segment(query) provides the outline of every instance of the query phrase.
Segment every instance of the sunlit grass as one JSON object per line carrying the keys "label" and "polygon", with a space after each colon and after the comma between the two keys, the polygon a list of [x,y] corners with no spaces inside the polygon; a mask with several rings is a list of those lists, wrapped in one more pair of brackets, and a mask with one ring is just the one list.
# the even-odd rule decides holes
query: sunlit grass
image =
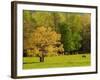
{"label": "sunlit grass", "polygon": [[[82,66],[90,66],[90,62],[91,64],[90,59],[90,54],[78,54],[76,55],[67,55],[59,56],[49,57],[45,57],[45,61],[43,62],[39,62],[39,57],[24,57],[23,60],[23,69],[27,69],[42,68],[49,68],[64,67],[72,67],[79,66],[77,67]],[[87,57],[82,57],[84,55]]]}

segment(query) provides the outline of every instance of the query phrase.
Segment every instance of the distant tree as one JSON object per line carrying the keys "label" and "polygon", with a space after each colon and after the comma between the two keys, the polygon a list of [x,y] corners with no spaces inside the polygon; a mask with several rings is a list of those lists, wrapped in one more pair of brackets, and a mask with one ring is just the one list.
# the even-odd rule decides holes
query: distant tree
{"label": "distant tree", "polygon": [[82,50],[86,52],[90,53],[91,47],[91,26],[90,28],[91,24],[90,26],[91,20],[91,14],[83,14],[81,17],[82,23],[82,27],[83,25],[81,34],[82,38]]}
{"label": "distant tree", "polygon": [[32,18],[32,16],[33,12],[29,10],[24,10],[23,13],[23,27],[24,25],[23,30],[23,34],[24,32],[23,36],[24,40],[23,38],[24,42],[24,50],[28,48],[30,48],[31,42],[29,41],[30,35],[33,31],[36,25],[36,22],[34,18]]}

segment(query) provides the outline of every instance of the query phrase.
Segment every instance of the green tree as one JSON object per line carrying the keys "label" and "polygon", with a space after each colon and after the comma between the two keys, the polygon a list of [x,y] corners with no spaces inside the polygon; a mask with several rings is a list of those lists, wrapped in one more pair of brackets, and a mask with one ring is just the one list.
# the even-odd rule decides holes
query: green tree
{"label": "green tree", "polygon": [[68,13],[66,14],[62,14],[66,17],[63,18],[63,23],[62,21],[59,25],[59,27],[61,34],[61,40],[64,45],[64,50],[67,52],[71,52],[76,50],[77,51],[81,48],[82,44],[81,46],[82,35],[81,37],[82,23],[80,14],[76,14]]}
{"label": "green tree", "polygon": [[61,24],[63,23],[59,24],[61,35],[61,42],[63,43],[64,47],[64,51],[68,51],[68,52],[72,50],[73,50],[74,46],[73,48],[72,35],[72,33],[70,27],[68,27],[65,23]]}

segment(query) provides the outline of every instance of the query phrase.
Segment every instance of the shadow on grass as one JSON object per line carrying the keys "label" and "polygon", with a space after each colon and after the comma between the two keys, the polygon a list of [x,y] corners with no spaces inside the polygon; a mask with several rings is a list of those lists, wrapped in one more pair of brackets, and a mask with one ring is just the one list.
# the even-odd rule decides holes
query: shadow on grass
{"label": "shadow on grass", "polygon": [[41,63],[39,62],[25,62],[22,64],[30,64],[37,63]]}

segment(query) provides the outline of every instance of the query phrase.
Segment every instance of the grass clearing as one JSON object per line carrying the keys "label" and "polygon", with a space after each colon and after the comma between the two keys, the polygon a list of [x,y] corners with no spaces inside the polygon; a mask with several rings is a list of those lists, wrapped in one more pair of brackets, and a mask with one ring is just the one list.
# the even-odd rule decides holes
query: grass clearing
{"label": "grass clearing", "polygon": [[[75,55],[67,55],[59,56],[49,57],[45,57],[45,61],[43,62],[39,62],[39,57],[24,57],[23,60],[23,69],[27,69],[42,68],[49,68],[64,67],[72,67],[79,66],[77,67],[82,66],[90,66],[91,61],[90,63],[91,58],[90,60],[90,54],[77,54]],[[84,55],[87,57],[82,57]]]}

